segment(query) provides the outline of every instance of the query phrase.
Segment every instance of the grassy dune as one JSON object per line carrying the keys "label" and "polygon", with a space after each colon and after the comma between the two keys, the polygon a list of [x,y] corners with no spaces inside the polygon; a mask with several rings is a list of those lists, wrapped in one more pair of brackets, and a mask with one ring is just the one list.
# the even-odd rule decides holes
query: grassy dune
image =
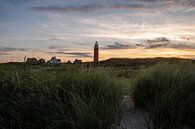
{"label": "grassy dune", "polygon": [[161,129],[180,128],[184,126],[190,126],[195,128],[195,71],[195,65],[190,63],[181,63],[177,64],[160,64],[145,71],[141,73],[134,83],[134,92],[133,92],[135,103],[138,108],[145,109],[149,112],[149,114],[153,121],[155,129]]}
{"label": "grassy dune", "polygon": [[99,69],[69,69],[49,68],[45,69],[37,67],[24,66],[20,67],[5,66],[0,68],[0,128],[3,129],[59,129],[65,128],[70,129],[111,129],[117,122],[120,109],[121,100],[123,95],[120,82],[113,78],[114,76],[111,71]]}
{"label": "grassy dune", "polygon": [[132,94],[136,108],[147,111],[154,124],[154,129],[167,129],[180,128],[184,126],[189,126],[195,129],[195,65],[188,62],[169,63],[163,63],[143,69],[133,69],[129,67],[121,67],[105,68],[101,67],[93,68],[87,68],[75,65],[64,65],[55,67],[47,66],[5,65],[0,65],[0,129],[60,129],[64,128],[71,129],[112,129],[120,121],[121,115],[120,109],[122,104],[122,100],[125,94]]}

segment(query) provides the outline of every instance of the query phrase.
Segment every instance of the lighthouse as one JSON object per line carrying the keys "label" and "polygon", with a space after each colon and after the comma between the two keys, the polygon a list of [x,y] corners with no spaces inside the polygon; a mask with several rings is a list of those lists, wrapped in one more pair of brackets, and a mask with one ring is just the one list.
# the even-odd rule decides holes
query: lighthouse
{"label": "lighthouse", "polygon": [[94,64],[97,64],[98,63],[99,55],[99,50],[98,43],[97,40],[94,46]]}

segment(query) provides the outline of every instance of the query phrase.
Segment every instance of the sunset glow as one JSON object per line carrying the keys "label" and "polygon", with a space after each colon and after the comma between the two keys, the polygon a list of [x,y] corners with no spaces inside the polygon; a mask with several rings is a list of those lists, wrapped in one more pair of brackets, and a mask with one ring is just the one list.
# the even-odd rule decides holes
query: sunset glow
{"label": "sunset glow", "polygon": [[93,49],[95,41],[98,41],[100,49],[100,60],[111,58],[135,58],[158,57],[175,57],[195,59],[195,0],[106,0],[99,0],[97,1],[91,0],[31,0],[2,0],[0,3],[0,62],[19,61],[24,61],[24,56],[49,59],[53,56],[56,56],[64,61],[77,59],[81,59],[84,61],[93,61]]}

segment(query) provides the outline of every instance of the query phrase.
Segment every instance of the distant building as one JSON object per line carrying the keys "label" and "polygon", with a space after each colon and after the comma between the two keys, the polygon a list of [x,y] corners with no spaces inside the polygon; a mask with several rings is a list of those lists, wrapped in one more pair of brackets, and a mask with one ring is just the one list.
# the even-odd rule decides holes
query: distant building
{"label": "distant building", "polygon": [[39,59],[39,63],[42,64],[46,63],[45,62],[45,59]]}
{"label": "distant building", "polygon": [[94,46],[94,64],[97,64],[99,59],[99,50],[98,43],[97,40]]}
{"label": "distant building", "polygon": [[61,63],[61,59],[57,59],[55,56],[51,58],[48,62],[48,63],[53,64],[60,64]]}
{"label": "distant building", "polygon": [[68,59],[67,64],[71,64],[73,63],[69,60]]}
{"label": "distant building", "polygon": [[32,65],[44,64],[45,63],[45,59],[39,59],[39,60],[36,58],[27,58],[26,63]]}
{"label": "distant building", "polygon": [[29,64],[33,65],[38,64],[38,60],[35,58],[27,58],[26,63]]}
{"label": "distant building", "polygon": [[82,64],[82,60],[75,59],[74,64]]}
{"label": "distant building", "polygon": [[26,62],[26,55],[24,58],[24,62]]}

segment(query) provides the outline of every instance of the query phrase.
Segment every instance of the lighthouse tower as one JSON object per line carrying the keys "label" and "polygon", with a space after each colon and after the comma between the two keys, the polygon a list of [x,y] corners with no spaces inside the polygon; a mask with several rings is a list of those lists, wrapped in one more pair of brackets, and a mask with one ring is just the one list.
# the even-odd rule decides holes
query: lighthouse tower
{"label": "lighthouse tower", "polygon": [[94,46],[94,64],[97,64],[98,63],[99,55],[99,50],[98,43],[97,40]]}

